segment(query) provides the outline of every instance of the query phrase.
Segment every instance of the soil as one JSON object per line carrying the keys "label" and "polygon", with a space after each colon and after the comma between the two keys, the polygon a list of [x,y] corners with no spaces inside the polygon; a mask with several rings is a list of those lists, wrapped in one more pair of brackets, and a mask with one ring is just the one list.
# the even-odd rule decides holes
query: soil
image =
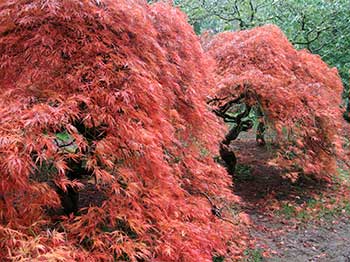
{"label": "soil", "polygon": [[266,256],[262,259],[248,258],[247,261],[295,262],[350,262],[350,223],[346,214],[312,220],[303,221],[292,217],[286,218],[288,214],[278,215],[281,206],[286,205],[297,207],[319,195],[334,194],[334,190],[329,184],[316,181],[307,177],[292,178],[286,174],[286,170],[281,169],[271,163],[273,148],[269,146],[260,147],[256,144],[254,133],[250,132],[244,134],[231,144],[237,158],[238,164],[234,178],[234,192],[242,198],[241,209],[250,215],[252,222],[250,230],[251,237],[255,240],[255,245],[252,249],[259,250]]}
{"label": "soil", "polygon": [[256,225],[260,225],[260,230],[256,228],[252,230],[252,236],[257,239],[257,247],[268,247],[271,253],[269,258],[265,258],[263,261],[279,262],[283,261],[288,262],[350,262],[350,225],[347,219],[342,219],[331,221],[325,221],[321,223],[310,223],[306,225],[300,225],[294,228],[282,223],[275,223],[266,219],[262,216],[253,216],[253,220]]}

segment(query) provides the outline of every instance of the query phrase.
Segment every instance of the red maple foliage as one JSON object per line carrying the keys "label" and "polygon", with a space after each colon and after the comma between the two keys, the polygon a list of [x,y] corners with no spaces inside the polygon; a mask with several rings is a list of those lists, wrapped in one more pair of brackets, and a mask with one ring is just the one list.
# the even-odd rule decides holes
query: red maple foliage
{"label": "red maple foliage", "polygon": [[[235,200],[229,189],[230,179],[213,160],[223,128],[205,105],[205,96],[213,82],[210,72],[211,62],[205,58],[198,40],[182,13],[163,4],[149,6],[143,1],[18,0],[14,1],[1,1],[0,8],[0,237],[0,260],[33,261],[174,261],[211,261],[213,255],[227,253],[227,244],[231,241],[231,250],[238,252],[244,248],[240,227],[214,216],[212,204]],[[101,203],[88,202],[83,205],[77,201],[78,190],[83,191],[92,183],[94,191],[99,192]],[[62,204],[69,215],[56,218],[53,214]]]}
{"label": "red maple foliage", "polygon": [[276,162],[285,167],[289,167],[294,171],[313,174],[319,178],[328,179],[336,170],[336,157],[343,157],[341,137],[338,135],[342,125],[341,111],[339,107],[341,103],[342,84],[336,69],[330,68],[316,55],[310,54],[307,50],[296,51],[278,27],[271,25],[261,27],[246,31],[222,33],[206,41],[205,45],[209,53],[217,62],[216,71],[218,86],[213,91],[211,100],[214,108],[224,114],[229,113],[233,105],[243,103],[249,108],[254,107],[259,108],[264,116],[263,120],[273,133],[273,141],[278,145]]}

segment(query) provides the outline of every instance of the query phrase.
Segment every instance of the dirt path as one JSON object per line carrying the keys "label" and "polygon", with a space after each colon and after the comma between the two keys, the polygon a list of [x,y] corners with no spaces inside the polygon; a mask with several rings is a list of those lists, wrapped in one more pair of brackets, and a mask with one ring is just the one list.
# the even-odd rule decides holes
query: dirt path
{"label": "dirt path", "polygon": [[[304,220],[302,216],[308,214],[294,212],[298,207],[307,205],[311,203],[317,203],[319,196],[334,194],[334,190],[328,184],[317,182],[307,178],[303,178],[293,181],[286,176],[284,171],[269,163],[272,157],[272,150],[265,147],[258,147],[255,142],[254,134],[249,133],[233,142],[233,148],[237,155],[238,164],[234,181],[234,192],[242,198],[243,202],[241,209],[248,213],[251,217],[253,224],[250,231],[251,235],[256,241],[255,247],[247,253],[249,257],[247,261],[298,262],[350,262],[350,224],[347,212],[332,213],[330,209],[326,218],[321,216],[314,220],[309,218]],[[265,258],[259,257],[264,251],[268,251],[269,257]]]}
{"label": "dirt path", "polygon": [[319,222],[310,222],[306,224],[300,224],[286,223],[272,219],[261,214],[251,214],[254,225],[251,230],[251,234],[257,241],[255,249],[260,250],[267,250],[271,253],[269,257],[261,260],[249,260],[252,261],[291,262],[350,262],[350,226],[348,218],[336,218],[335,220]]}
{"label": "dirt path", "polygon": [[[278,262],[282,261],[289,262],[346,262],[350,261],[350,226],[348,220],[341,220],[330,222],[329,221],[321,223],[312,223],[305,225],[300,225],[294,228],[278,223],[271,223],[271,221],[267,221],[263,218],[254,217],[254,222],[258,225],[262,226],[268,229],[264,231],[256,229],[252,231],[252,235],[259,239],[258,245],[267,246],[271,249],[273,254],[264,261]],[[273,229],[273,231],[269,231],[269,229]]]}

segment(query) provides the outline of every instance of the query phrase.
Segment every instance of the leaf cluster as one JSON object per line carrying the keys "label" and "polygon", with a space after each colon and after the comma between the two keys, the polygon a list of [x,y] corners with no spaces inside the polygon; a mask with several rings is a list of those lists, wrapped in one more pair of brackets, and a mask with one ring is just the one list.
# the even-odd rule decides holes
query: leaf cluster
{"label": "leaf cluster", "polygon": [[216,108],[223,108],[238,99],[250,106],[259,105],[265,118],[264,122],[276,133],[274,141],[279,147],[276,160],[280,165],[289,167],[295,171],[314,175],[321,179],[327,179],[336,172],[336,158],[344,158],[340,131],[343,125],[341,109],[337,106],[341,103],[342,84],[336,68],[329,68],[318,56],[310,54],[307,50],[297,51],[278,27],[269,25],[250,30],[235,32],[227,32],[216,35],[206,45],[209,53],[217,62],[216,70],[218,85],[213,91],[211,97],[216,99]]}
{"label": "leaf cluster", "polygon": [[[150,6],[142,1],[122,1],[20,0],[16,1],[2,1],[0,5],[0,158],[0,260],[37,261],[54,259],[60,261],[210,261],[214,254],[223,255],[227,252],[227,243],[232,241],[232,249],[237,255],[244,246],[241,242],[241,227],[221,220],[212,214],[212,207],[205,195],[225,201],[237,199],[230,191],[230,179],[212,158],[217,150],[222,127],[206,106],[205,96],[213,83],[210,60],[205,57],[197,37],[181,12],[161,3]],[[69,216],[53,217],[48,210],[59,207],[62,201],[58,195],[73,189],[84,192],[93,177],[96,190],[103,195],[103,202],[96,206],[93,201],[78,206],[79,212]]]}

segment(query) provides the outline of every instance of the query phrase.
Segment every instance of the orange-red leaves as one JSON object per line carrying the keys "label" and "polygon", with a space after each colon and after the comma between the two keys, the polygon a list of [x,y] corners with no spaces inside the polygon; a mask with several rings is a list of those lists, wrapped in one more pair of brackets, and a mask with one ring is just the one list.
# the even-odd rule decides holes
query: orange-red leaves
{"label": "orange-red leaves", "polygon": [[218,83],[217,88],[212,90],[211,97],[221,98],[221,103],[225,103],[234,97],[238,97],[243,94],[250,94],[244,102],[252,106],[259,104],[264,114],[265,120],[270,129],[275,143],[279,144],[279,159],[280,165],[287,166],[306,173],[314,173],[320,178],[326,178],[330,174],[335,173],[335,155],[343,159],[344,153],[333,145],[342,144],[337,134],[342,126],[342,115],[339,106],[341,104],[342,84],[336,69],[329,68],[319,57],[304,50],[298,51],[294,49],[280,29],[272,25],[265,26],[245,31],[220,33],[207,43],[208,53],[217,61],[216,76]]}
{"label": "orange-red leaves", "polygon": [[[0,150],[0,188],[1,226],[16,232],[16,243],[9,241],[5,249],[0,249],[0,258],[10,259],[13,254],[24,260],[37,261],[53,258],[69,261],[101,261],[126,260],[135,261],[140,258],[146,261],[210,261],[214,252],[226,253],[226,245],[233,233],[240,231],[219,220],[214,222],[206,199],[199,192],[203,191],[211,195],[218,195],[221,199],[230,200],[230,180],[225,173],[212,159],[223,129],[206,106],[205,97],[214,83],[211,73],[212,61],[203,54],[197,37],[181,12],[161,3],[150,6],[140,0],[100,1],[49,0],[0,1]],[[73,199],[80,192],[77,214],[58,218],[47,207],[57,206],[57,186],[68,194],[60,196],[62,201],[73,190]],[[47,229],[58,226],[61,233],[48,233]],[[206,156],[201,155],[201,147],[207,151]],[[35,231],[35,238],[26,234]],[[27,250],[26,254],[19,254],[19,250]]]}

